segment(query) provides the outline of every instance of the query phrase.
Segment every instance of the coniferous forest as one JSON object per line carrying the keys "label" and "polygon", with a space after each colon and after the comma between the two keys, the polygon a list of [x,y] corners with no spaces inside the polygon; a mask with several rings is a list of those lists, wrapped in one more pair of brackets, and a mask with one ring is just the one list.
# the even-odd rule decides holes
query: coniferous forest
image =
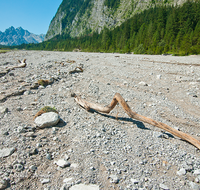
{"label": "coniferous forest", "polygon": [[129,19],[121,25],[110,31],[109,29],[105,28],[102,30],[100,34],[96,33],[91,33],[88,31],[89,34],[81,37],[71,38],[67,35],[59,35],[48,41],[38,44],[29,44],[27,45],[23,44],[17,48],[40,50],[48,50],[71,51],[75,49],[78,49],[82,51],[93,52],[113,52],[128,53],[133,52],[136,54],[163,54],[168,53],[178,55],[200,54],[200,1],[189,1],[181,6],[168,6],[154,7],[144,11],[144,12],[134,15],[131,19]]}

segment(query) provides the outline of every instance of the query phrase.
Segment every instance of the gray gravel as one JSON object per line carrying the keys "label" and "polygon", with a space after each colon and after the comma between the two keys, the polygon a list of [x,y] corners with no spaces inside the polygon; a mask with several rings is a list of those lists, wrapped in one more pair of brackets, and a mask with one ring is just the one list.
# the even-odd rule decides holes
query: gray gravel
{"label": "gray gravel", "polygon": [[[122,190],[137,189],[151,189],[155,190],[164,189],[178,189],[182,190],[195,189],[200,189],[200,151],[192,145],[168,133],[150,125],[130,119],[119,105],[108,115],[94,112],[88,112],[76,104],[71,94],[73,92],[90,101],[106,105],[110,103],[115,93],[120,93],[130,106],[132,110],[142,115],[167,124],[172,127],[189,134],[200,140],[200,56],[192,56],[184,57],[144,55],[66,52],[28,51],[13,51],[0,55],[0,66],[1,70],[11,66],[17,65],[17,60],[27,59],[27,66],[23,68],[18,68],[0,76],[0,155],[0,189],[7,187],[7,189],[46,189],[50,190],[75,188],[84,187],[106,190],[118,189]],[[35,125],[33,117],[43,106],[51,106],[56,108],[59,113],[60,121],[57,125],[40,129]],[[50,80],[54,82],[44,87],[34,84],[40,79]],[[70,74],[76,67],[82,67],[84,71]],[[3,150],[13,150],[3,155]]]}

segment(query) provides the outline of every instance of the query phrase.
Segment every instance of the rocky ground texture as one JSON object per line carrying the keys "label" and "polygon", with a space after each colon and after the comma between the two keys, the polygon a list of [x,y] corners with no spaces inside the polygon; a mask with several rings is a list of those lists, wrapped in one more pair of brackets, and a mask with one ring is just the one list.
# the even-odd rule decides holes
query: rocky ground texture
{"label": "rocky ground texture", "polygon": [[[192,56],[184,57],[144,55],[65,52],[28,51],[13,51],[0,54],[0,66],[1,70],[0,81],[0,189],[25,189],[68,190],[80,189],[95,190],[99,189],[108,190],[151,189],[155,190],[164,189],[177,189],[186,190],[191,189],[200,190],[200,151],[192,145],[154,126],[130,119],[119,105],[108,115],[95,112],[88,112],[77,104],[71,96],[73,92],[91,102],[108,105],[116,92],[120,93],[130,106],[133,111],[145,116],[164,123],[172,127],[189,134],[200,141],[200,56]],[[40,128],[35,124],[34,115],[45,106],[55,107],[59,114],[59,123],[53,126]],[[17,65],[17,59],[21,60],[26,59],[26,68],[17,68],[6,73],[2,71],[6,68]],[[52,81],[48,86],[37,86],[36,82],[41,79]],[[77,67],[81,67],[84,72],[71,72]]]}

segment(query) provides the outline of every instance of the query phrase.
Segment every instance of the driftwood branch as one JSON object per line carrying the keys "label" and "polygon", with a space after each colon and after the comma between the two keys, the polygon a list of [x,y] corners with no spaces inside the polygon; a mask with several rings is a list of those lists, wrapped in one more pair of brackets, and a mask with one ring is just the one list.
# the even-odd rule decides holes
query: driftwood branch
{"label": "driftwood branch", "polygon": [[4,76],[12,70],[14,70],[16,68],[22,68],[26,67],[26,59],[25,59],[22,61],[18,60],[19,64],[19,65],[11,67],[8,67],[6,68],[2,71],[0,71],[0,77],[3,77]]}
{"label": "driftwood branch", "polygon": [[165,124],[146,117],[138,114],[130,109],[129,105],[126,103],[122,96],[118,93],[116,93],[111,103],[107,106],[105,106],[105,107],[98,104],[93,103],[85,101],[80,97],[75,94],[71,95],[74,97],[75,97],[75,101],[81,106],[83,107],[88,111],[91,109],[95,110],[99,112],[105,113],[109,113],[117,104],[119,101],[119,103],[123,108],[129,117],[130,117],[136,120],[147,123],[162,129],[190,143],[200,149],[200,141],[199,141],[193,137],[183,132],[177,130]]}
{"label": "driftwood branch", "polygon": [[6,70],[9,72],[10,70],[14,70],[16,68],[22,68],[26,67],[26,59],[25,59],[22,61],[18,60],[19,64],[19,65],[7,68]]}
{"label": "driftwood branch", "polygon": [[83,72],[83,69],[80,67],[76,67],[75,69],[69,72],[69,74],[75,74],[73,73]]}

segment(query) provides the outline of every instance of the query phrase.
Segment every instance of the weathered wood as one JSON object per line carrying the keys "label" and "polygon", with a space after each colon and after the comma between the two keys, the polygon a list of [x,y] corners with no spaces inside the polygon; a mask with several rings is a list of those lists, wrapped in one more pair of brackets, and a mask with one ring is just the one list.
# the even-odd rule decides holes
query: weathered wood
{"label": "weathered wood", "polygon": [[10,71],[15,69],[16,68],[22,68],[26,67],[26,59],[25,59],[22,61],[18,60],[18,61],[20,64],[16,66],[8,67],[3,69],[3,71],[0,71],[0,77],[2,77],[9,73]]}
{"label": "weathered wood", "polygon": [[75,94],[72,95],[75,97],[75,101],[81,106],[83,107],[88,111],[91,109],[95,110],[99,112],[105,113],[109,113],[117,104],[118,103],[121,105],[129,117],[130,117],[136,120],[147,123],[162,129],[184,140],[190,143],[200,149],[200,141],[189,135],[183,132],[177,130],[161,122],[158,122],[150,118],[140,115],[135,112],[131,110],[129,106],[123,98],[119,93],[116,93],[110,104],[108,106],[104,106],[97,104],[85,101],[85,100]]}
{"label": "weathered wood", "polygon": [[75,74],[73,73],[83,72],[83,69],[80,67],[76,67],[75,69],[69,72],[69,74]]}

